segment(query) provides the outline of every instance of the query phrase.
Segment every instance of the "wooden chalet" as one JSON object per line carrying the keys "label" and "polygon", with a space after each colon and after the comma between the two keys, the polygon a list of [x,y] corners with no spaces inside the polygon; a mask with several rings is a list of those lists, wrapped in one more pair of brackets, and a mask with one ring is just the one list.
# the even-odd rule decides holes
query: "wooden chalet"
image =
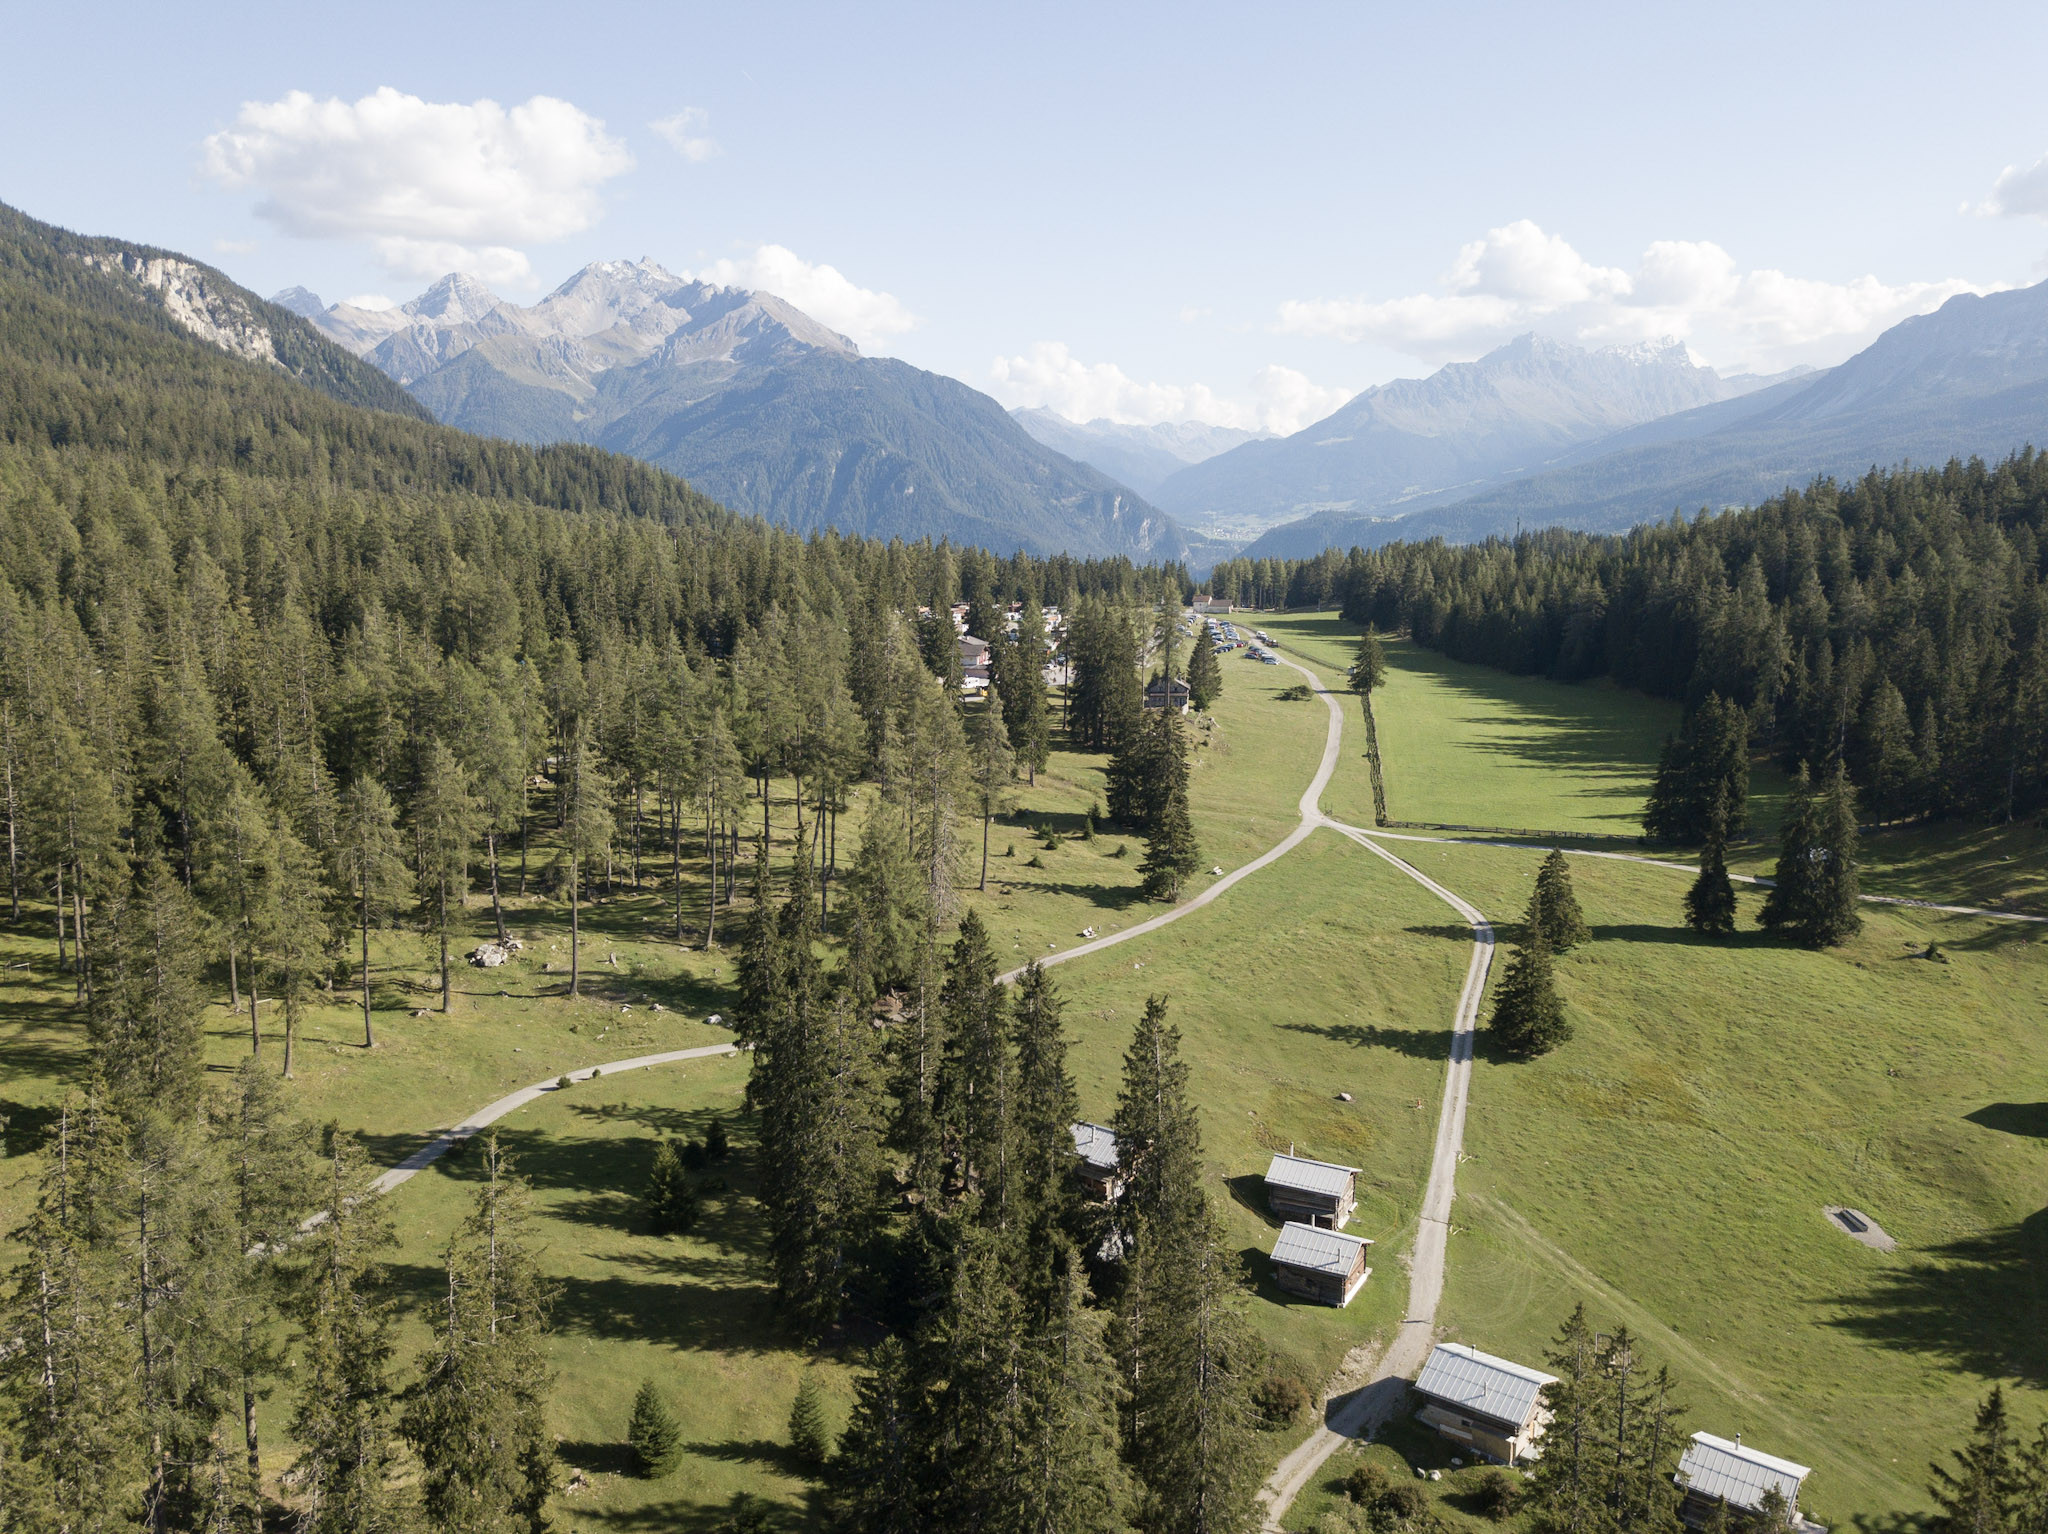
{"label": "wooden chalet", "polygon": [[1541,1392],[1555,1377],[1461,1344],[1436,1344],[1413,1387],[1426,1400],[1419,1419],[1462,1447],[1509,1466],[1540,1455],[1539,1440],[1550,1417],[1541,1405]]}
{"label": "wooden chalet", "polygon": [[1142,707],[1147,710],[1160,710],[1169,708],[1178,713],[1186,713],[1190,705],[1190,690],[1188,682],[1182,678],[1174,678],[1169,681],[1162,677],[1155,677],[1147,683]]}
{"label": "wooden chalet", "polygon": [[1283,1226],[1270,1257],[1275,1282],[1285,1291],[1301,1297],[1341,1308],[1347,1306],[1369,1277],[1369,1239],[1345,1235],[1307,1223],[1289,1221]]}
{"label": "wooden chalet", "polygon": [[1089,1197],[1099,1202],[1111,1202],[1121,1196],[1124,1184],[1120,1174],[1119,1150],[1116,1132],[1113,1128],[1092,1123],[1082,1122],[1070,1125],[1077,1157],[1075,1174]]}
{"label": "wooden chalet", "polygon": [[1341,1230],[1355,1210],[1355,1183],[1359,1168],[1313,1160],[1290,1154],[1275,1154],[1264,1179],[1270,1212],[1283,1219],[1294,1219],[1328,1229]]}
{"label": "wooden chalet", "polygon": [[1744,1445],[1739,1434],[1730,1441],[1705,1432],[1697,1432],[1682,1455],[1674,1480],[1684,1493],[1678,1514],[1691,1529],[1706,1526],[1717,1504],[1725,1504],[1733,1522],[1740,1525],[1743,1515],[1757,1513],[1767,1492],[1774,1487],[1781,1493],[1794,1528],[1805,1534],[1827,1534],[1824,1528],[1803,1518],[1798,1511],[1798,1497],[1809,1468]]}

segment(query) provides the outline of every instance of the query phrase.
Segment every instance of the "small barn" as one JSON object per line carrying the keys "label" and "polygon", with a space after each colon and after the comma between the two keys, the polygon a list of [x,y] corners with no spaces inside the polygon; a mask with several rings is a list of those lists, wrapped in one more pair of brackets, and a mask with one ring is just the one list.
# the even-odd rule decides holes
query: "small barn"
{"label": "small barn", "polygon": [[1541,1392],[1555,1377],[1462,1344],[1436,1344],[1413,1387],[1426,1403],[1417,1417],[1443,1436],[1475,1452],[1510,1466],[1540,1454],[1538,1442],[1550,1417],[1541,1404]]}
{"label": "small barn", "polygon": [[1288,1154],[1274,1154],[1264,1179],[1270,1212],[1283,1219],[1293,1219],[1328,1229],[1341,1230],[1355,1210],[1355,1182],[1360,1169]]}
{"label": "small barn", "polygon": [[1732,1441],[1698,1431],[1682,1455],[1674,1480],[1684,1493],[1679,1510],[1681,1519],[1693,1529],[1705,1526],[1717,1504],[1724,1504],[1739,1523],[1741,1515],[1757,1512],[1767,1492],[1774,1487],[1782,1494],[1794,1527],[1808,1534],[1826,1534],[1823,1528],[1804,1519],[1798,1512],[1798,1496],[1810,1469],[1743,1444],[1739,1433]]}
{"label": "small barn", "polygon": [[1274,1279],[1281,1289],[1311,1300],[1341,1308],[1347,1306],[1369,1276],[1369,1239],[1345,1235],[1302,1222],[1285,1222],[1271,1254]]}
{"label": "small barn", "polygon": [[1113,1128],[1092,1123],[1082,1122],[1070,1125],[1077,1157],[1076,1175],[1089,1197],[1101,1202],[1112,1202],[1121,1195],[1123,1184],[1121,1177],[1117,1136]]}

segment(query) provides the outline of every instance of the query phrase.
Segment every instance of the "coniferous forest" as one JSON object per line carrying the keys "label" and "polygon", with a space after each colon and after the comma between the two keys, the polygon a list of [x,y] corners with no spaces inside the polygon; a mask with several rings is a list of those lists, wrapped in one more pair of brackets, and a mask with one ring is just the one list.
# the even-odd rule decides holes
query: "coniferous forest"
{"label": "coniferous forest", "polygon": [[[2048,455],[2030,449],[1998,464],[1953,462],[1942,468],[1875,471],[1855,483],[1820,482],[1745,511],[1649,525],[1612,537],[1554,530],[1462,547],[1433,542],[1327,553],[1308,561],[1227,561],[1209,583],[1218,596],[1278,605],[1339,607],[1349,621],[1410,633],[1415,642],[1457,659],[1567,681],[1601,678],[1694,708],[1719,697],[1745,712],[1751,741],[1767,747],[1791,771],[1804,761],[1817,776],[1845,764],[1866,815],[1879,821],[1937,814],[2005,820],[2048,805]],[[1704,803],[1691,834],[1704,836]]]}

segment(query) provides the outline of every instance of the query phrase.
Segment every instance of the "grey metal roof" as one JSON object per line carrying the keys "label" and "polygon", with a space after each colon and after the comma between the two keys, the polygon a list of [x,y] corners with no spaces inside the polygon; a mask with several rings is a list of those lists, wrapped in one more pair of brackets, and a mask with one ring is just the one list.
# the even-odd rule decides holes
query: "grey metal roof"
{"label": "grey metal roof", "polygon": [[1555,1381],[1555,1377],[1461,1344],[1439,1344],[1434,1347],[1414,1385],[1417,1392],[1469,1412],[1518,1427],[1527,1424],[1537,1405],[1542,1387]]}
{"label": "grey metal roof", "polygon": [[1275,1154],[1264,1179],[1267,1184],[1334,1197],[1341,1197],[1348,1189],[1351,1179],[1358,1174],[1359,1169],[1285,1154]]}
{"label": "grey metal roof", "polygon": [[1340,1277],[1348,1275],[1360,1250],[1373,1244],[1368,1238],[1350,1236],[1299,1222],[1289,1221],[1284,1224],[1271,1254],[1272,1262]]}
{"label": "grey metal roof", "polygon": [[1110,1127],[1084,1122],[1070,1125],[1077,1155],[1089,1166],[1113,1172],[1119,1166],[1119,1154],[1116,1132]]}
{"label": "grey metal roof", "polygon": [[1698,1431],[1681,1458],[1675,1479],[1682,1487],[1725,1500],[1730,1506],[1755,1511],[1770,1487],[1776,1485],[1790,1507],[1795,1505],[1802,1482],[1810,1473],[1810,1468],[1765,1453],[1752,1447]]}

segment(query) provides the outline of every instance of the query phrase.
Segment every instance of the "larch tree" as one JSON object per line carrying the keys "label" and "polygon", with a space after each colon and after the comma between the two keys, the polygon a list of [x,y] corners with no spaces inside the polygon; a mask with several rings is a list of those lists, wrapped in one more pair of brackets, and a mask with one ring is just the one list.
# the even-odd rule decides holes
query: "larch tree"
{"label": "larch tree", "polygon": [[333,855],[335,876],[354,897],[360,943],[359,952],[364,1048],[374,1047],[369,938],[371,924],[387,920],[403,898],[408,883],[395,805],[381,783],[365,775],[354,780],[341,796]]}
{"label": "larch tree", "polygon": [[481,822],[480,803],[471,792],[467,774],[453,752],[439,740],[433,740],[424,754],[421,780],[411,806],[411,817],[420,849],[420,901],[438,936],[441,1011],[448,1012],[451,998],[449,951],[451,898],[458,916],[468,894],[470,861]]}
{"label": "larch tree", "polygon": [[1000,700],[992,689],[972,717],[968,732],[968,772],[973,785],[982,831],[979,889],[987,890],[990,829],[995,818],[1007,811],[1014,799],[1012,783],[1016,761],[1006,729]]}
{"label": "larch tree", "polygon": [[571,912],[571,960],[569,997],[580,996],[580,912],[585,871],[608,857],[615,823],[607,803],[608,785],[598,764],[596,752],[587,741],[579,741],[571,747],[563,790],[566,802],[563,832],[563,856],[567,863],[565,887]]}

